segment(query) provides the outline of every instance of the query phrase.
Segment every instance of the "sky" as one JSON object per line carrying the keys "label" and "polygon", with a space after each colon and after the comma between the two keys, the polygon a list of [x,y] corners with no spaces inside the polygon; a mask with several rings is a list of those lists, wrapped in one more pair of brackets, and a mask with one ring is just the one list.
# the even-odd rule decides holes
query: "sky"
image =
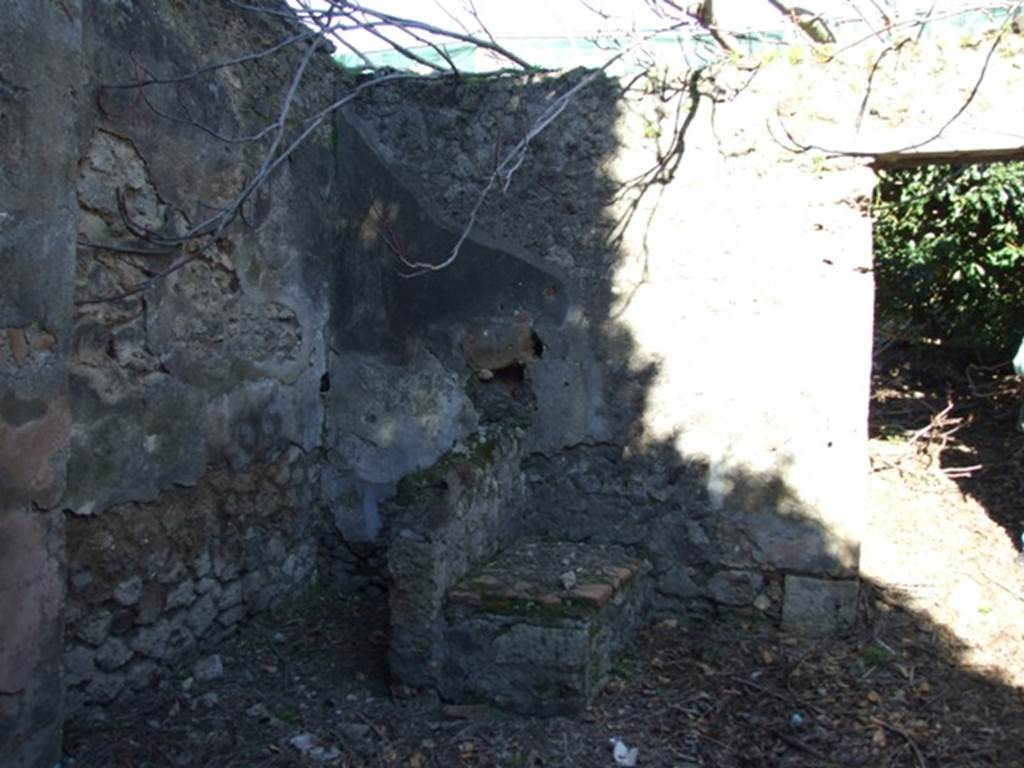
{"label": "sky", "polygon": [[[658,23],[658,19],[648,10],[644,0],[368,0],[365,4],[377,10],[417,19],[442,26],[452,27],[455,19],[470,27],[479,26],[466,8],[473,5],[493,35],[504,37],[567,36],[589,34],[611,27],[628,28],[635,22],[642,27]],[[746,17],[748,25],[773,20],[778,14],[764,0],[717,0],[716,5],[722,5],[723,23],[726,15]],[[824,4],[834,4],[844,0],[823,0]]]}
{"label": "sky", "polygon": [[[508,35],[536,35],[538,31],[590,33],[607,25],[600,14],[605,14],[623,22],[636,21],[641,25],[658,23],[657,17],[649,11],[644,0],[481,0],[473,0],[480,14],[495,34]],[[755,25],[776,20],[778,13],[765,0],[715,0],[716,12],[725,24],[730,19],[742,19],[748,24]],[[440,3],[455,13],[464,3],[459,0],[420,0],[424,12],[430,4],[436,8]],[[410,3],[392,0],[383,0],[400,7],[410,8]],[[824,0],[818,5],[834,5],[845,0]],[[811,5],[815,0],[801,0],[801,5]],[[691,3],[679,2],[684,6]]]}
{"label": "sky", "polygon": [[[459,29],[461,24],[476,33],[480,25],[469,10],[474,7],[492,35],[507,41],[519,37],[579,37],[602,32],[612,33],[633,28],[650,29],[665,25],[649,9],[646,0],[359,0],[375,10],[419,20],[451,29]],[[791,3],[834,18],[849,19],[861,15],[869,19],[878,20],[878,9],[883,8],[892,16],[907,15],[934,7],[937,12],[963,7],[968,4],[967,0],[799,0]],[[780,14],[765,0],[715,0],[716,15],[721,25],[729,30],[780,28]],[[346,39],[366,53],[383,48],[381,41],[366,33],[347,33]],[[694,0],[675,0],[684,7],[695,4]],[[300,2],[322,3],[324,0],[289,0],[294,4]]]}
{"label": "sky", "polygon": [[[505,36],[557,35],[591,33],[607,25],[600,14],[606,14],[621,22],[637,21],[642,25],[658,22],[643,0],[366,0],[366,5],[378,10],[450,26],[453,16],[472,26],[474,22],[466,7],[475,6],[493,34]],[[765,0],[715,0],[715,10],[723,26],[735,27],[758,26],[778,23],[779,13]],[[902,12],[931,6],[933,0],[801,0],[793,4],[821,13],[848,16],[856,12],[855,5],[868,14],[873,14],[875,5]],[[964,5],[963,0],[937,0],[937,7]],[[680,0],[679,4],[685,6],[693,4],[693,0]]]}

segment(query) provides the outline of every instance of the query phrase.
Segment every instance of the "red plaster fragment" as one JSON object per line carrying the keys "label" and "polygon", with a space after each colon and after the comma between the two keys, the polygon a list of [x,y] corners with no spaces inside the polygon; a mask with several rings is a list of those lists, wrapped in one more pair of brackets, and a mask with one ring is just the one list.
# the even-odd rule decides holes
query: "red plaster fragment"
{"label": "red plaster fragment", "polygon": [[9,328],[7,331],[8,339],[12,354],[17,365],[20,366],[24,363],[27,357],[27,349],[26,338],[24,330],[20,328]]}
{"label": "red plaster fragment", "polygon": [[604,570],[611,580],[614,587],[618,588],[623,584],[627,582],[635,575],[635,571],[632,567],[626,566],[607,566]]}
{"label": "red plaster fragment", "polygon": [[596,607],[600,608],[607,604],[614,593],[614,589],[610,584],[591,583],[578,585],[570,593],[571,596]]}
{"label": "red plaster fragment", "polygon": [[29,331],[28,338],[29,342],[32,348],[44,352],[49,352],[56,346],[56,337],[52,334],[42,329],[34,329]]}

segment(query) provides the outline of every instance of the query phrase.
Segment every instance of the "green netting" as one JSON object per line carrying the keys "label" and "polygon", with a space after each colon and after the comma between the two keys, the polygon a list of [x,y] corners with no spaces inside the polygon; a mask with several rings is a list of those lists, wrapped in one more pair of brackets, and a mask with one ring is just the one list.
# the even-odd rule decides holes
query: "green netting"
{"label": "green netting", "polygon": [[[566,69],[580,66],[595,67],[603,65],[614,52],[628,45],[629,41],[623,38],[596,35],[578,37],[548,36],[502,38],[501,44],[541,69]],[[683,32],[659,35],[645,42],[641,51],[625,67],[642,66],[644,56],[660,61],[670,61],[688,68],[706,64],[722,55],[721,50],[709,35],[695,29]],[[940,12],[925,27],[920,39],[925,41],[953,35],[966,35],[990,29],[1004,21],[1008,12],[1004,6],[981,9],[973,8],[956,13]],[[494,71],[508,66],[508,62],[498,58],[489,52],[468,44],[446,44],[441,47],[461,71],[470,73]],[[793,41],[793,31],[783,22],[779,29],[742,32],[735,36],[742,54],[763,53]],[[870,35],[874,30],[864,21],[859,19],[842,19],[827,22],[829,27],[839,41],[853,41]],[[423,71],[428,68],[416,64],[400,53],[389,49],[365,53],[375,67]],[[444,58],[430,46],[410,46],[409,50],[424,60],[447,68]],[[335,58],[342,67],[362,69],[364,62],[353,53],[339,53]]]}

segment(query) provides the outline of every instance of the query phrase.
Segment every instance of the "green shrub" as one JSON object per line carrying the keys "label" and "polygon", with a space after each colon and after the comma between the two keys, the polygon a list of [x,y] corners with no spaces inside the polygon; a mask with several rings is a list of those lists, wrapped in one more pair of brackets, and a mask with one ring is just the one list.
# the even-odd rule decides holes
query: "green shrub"
{"label": "green shrub", "polygon": [[1013,351],[1024,329],[1024,163],[1014,162],[962,167],[932,166],[882,172],[873,207],[875,245],[876,317],[881,327],[897,328],[918,339],[935,339],[952,346],[971,348],[1001,356]]}

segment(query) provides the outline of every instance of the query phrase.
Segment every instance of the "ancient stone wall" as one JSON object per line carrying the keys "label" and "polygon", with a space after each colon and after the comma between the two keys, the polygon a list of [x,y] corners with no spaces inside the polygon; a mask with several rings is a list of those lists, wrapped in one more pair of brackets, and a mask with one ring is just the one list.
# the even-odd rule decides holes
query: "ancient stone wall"
{"label": "ancient stone wall", "polygon": [[[314,501],[323,418],[321,390],[327,388],[324,339],[337,238],[333,233],[330,129],[317,134],[244,208],[242,219],[191,263],[144,292],[131,292],[175,259],[159,252],[159,239],[178,235],[241,190],[261,158],[257,144],[230,144],[212,136],[250,133],[274,118],[267,105],[288,80],[297,52],[241,70],[217,70],[195,81],[135,90],[108,85],[190,72],[214,52],[227,58],[294,31],[273,15],[242,14],[224,4],[20,4],[4,11],[0,74],[3,128],[2,271],[7,276],[0,300],[0,417],[0,603],[8,620],[0,644],[0,753],[10,765],[42,765],[57,756],[65,681],[72,715],[137,686],[196,646],[214,641],[248,615],[308,586],[315,575],[321,511]],[[316,106],[333,97],[332,63],[317,56],[297,107]],[[65,624],[65,573],[70,587]]]}
{"label": "ancient stone wall", "polygon": [[[503,417],[523,424],[534,536],[645,547],[654,559],[660,605],[666,610],[736,611],[797,622],[804,612],[784,610],[787,573],[816,578],[835,611],[824,623],[849,621],[852,591],[832,581],[856,576],[861,515],[872,300],[868,199],[875,177],[860,161],[818,161],[784,147],[766,126],[792,77],[777,67],[758,77],[730,67],[655,81],[599,78],[574,99],[551,130],[536,138],[505,194],[496,191],[481,209],[473,235],[488,250],[465,250],[449,268],[410,279],[384,275],[385,293],[401,297],[388,317],[404,338],[431,351],[471,391],[497,392],[490,366],[465,353],[476,328],[522,328],[536,343],[528,354],[514,353],[492,367],[515,366],[517,391]],[[362,239],[352,245],[400,273],[395,251],[415,240],[401,231],[404,221],[435,220],[442,229],[405,260],[444,260],[502,151],[585,73],[557,77],[413,84],[378,91],[348,108],[338,135],[370,145],[391,173],[385,178],[365,163],[355,169],[382,204],[363,203]],[[510,280],[518,268],[530,277]]]}
{"label": "ancient stone wall", "polygon": [[[911,45],[901,57],[852,45],[826,57],[799,46],[758,61],[726,62],[697,71],[597,78],[576,94],[548,131],[535,136],[513,178],[501,178],[477,212],[481,193],[504,153],[588,73],[401,83],[379,88],[348,107],[337,123],[337,166],[346,186],[345,252],[352,256],[332,323],[331,379],[347,383],[331,395],[327,451],[334,459],[326,487],[339,531],[368,542],[383,525],[378,506],[403,474],[438,459],[454,436],[495,420],[523,428],[534,536],[645,547],[653,558],[661,609],[762,615],[806,631],[848,623],[853,617],[862,519],[873,294],[868,203],[876,180],[868,163],[974,158],[1020,153],[1012,138],[1020,105],[1002,106],[1007,86],[1018,79],[1019,36],[988,33],[979,40]],[[446,264],[473,211],[476,220],[455,261],[436,271],[416,264]]]}
{"label": "ancient stone wall", "polygon": [[[237,221],[212,242],[200,239],[180,253],[161,255],[161,241],[187,232],[234,199],[258,169],[266,143],[222,140],[259,131],[274,119],[273,104],[302,52],[293,50],[248,66],[214,70],[194,80],[139,89],[116,89],[107,85],[133,81],[141,70],[155,77],[189,73],[215,54],[226,59],[295,32],[279,16],[241,12],[219,3],[203,7],[200,24],[188,3],[156,11],[147,4],[90,5],[85,15],[88,88],[98,107],[84,120],[77,190],[79,247],[75,288],[75,342],[71,364],[71,390],[75,424],[65,505],[79,515],[95,515],[113,503],[155,499],[165,487],[194,484],[212,464],[239,467],[270,458],[291,444],[307,452],[318,445],[324,416],[320,396],[321,377],[326,372],[324,330],[330,307],[326,287],[337,246],[332,227],[330,129],[319,132],[245,204]],[[295,109],[308,109],[332,99],[331,62],[317,56]],[[146,290],[116,299],[190,254],[197,256]]]}
{"label": "ancient stone wall", "polygon": [[[90,3],[83,11],[85,93],[90,97],[79,126],[78,172],[73,189],[78,214],[73,343],[68,345],[72,421],[67,488],[60,503],[67,514],[67,597],[64,658],[69,716],[87,716],[120,695],[153,683],[171,667],[219,640],[253,614],[308,588],[316,579],[323,513],[318,503],[320,444],[325,421],[320,389],[326,386],[325,328],[331,310],[327,286],[336,263],[337,237],[330,126],[317,133],[246,202],[237,221],[213,239],[200,239],[171,254],[161,243],[179,236],[231,202],[255,174],[268,142],[223,140],[255,133],[268,124],[304,46],[246,66],[212,70],[192,80],[124,89],[115,84],[187,74],[216,58],[225,60],[295,33],[296,27],[278,15],[241,11],[225,3],[139,4]],[[315,55],[294,108],[301,114],[334,98],[333,65],[327,55]],[[188,262],[138,291],[183,256]]]}
{"label": "ancient stone wall", "polygon": [[143,689],[200,648],[213,646],[257,613],[311,587],[316,576],[316,539],[321,516],[312,490],[317,487],[318,466],[294,446],[268,464],[256,464],[237,472],[224,467],[208,472],[195,487],[165,491],[157,502],[116,504],[95,518],[72,517],[68,522],[65,675],[68,717],[80,716],[126,692]]}
{"label": "ancient stone wall", "polygon": [[[390,169],[387,155],[378,155],[343,117],[336,124],[338,178],[350,180],[341,191],[345,213],[342,246],[345,267],[336,274],[328,359],[330,390],[326,395],[325,466],[322,492],[337,531],[349,544],[364,548],[382,540],[387,523],[381,508],[404,476],[426,469],[479,428],[498,422],[511,426],[522,422],[534,406],[523,376],[526,363],[544,354],[544,341],[534,330],[538,322],[557,321],[565,312],[559,279],[531,260],[494,247],[484,239],[466,241],[465,258],[452,271],[409,279],[401,262],[428,259],[451,250],[453,237],[407,189],[400,169]],[[338,572],[343,583],[351,569]]]}
{"label": "ancient stone wall", "polygon": [[[859,145],[860,100],[834,87],[832,74],[798,55],[749,69],[734,64],[655,77],[595,78],[531,146],[505,191],[493,190],[452,264],[436,271],[418,266],[447,260],[497,160],[586,73],[408,82],[369,90],[292,156],[244,206],[234,226],[169,255],[159,247],[229,204],[259,166],[264,143],[223,141],[265,128],[302,50],[143,89],[112,87],[144,77],[158,80],[276,43],[295,29],[283,18],[217,2],[15,2],[0,22],[0,456],[0,606],[8,618],[0,644],[0,752],[21,766],[53,758],[62,716],[62,656],[72,713],[87,714],[231,631],[249,616],[326,576],[342,591],[393,589],[405,566],[386,546],[430,523],[431,503],[458,523],[428,555],[445,586],[515,533],[536,539],[625,547],[651,560],[657,610],[756,615],[808,630],[850,622],[855,601],[871,336],[870,195],[872,146]],[[483,432],[518,435],[503,459],[410,503],[401,488],[444,469],[468,439]],[[295,104],[304,115],[329,101],[353,80],[317,53]],[[862,125],[873,142],[903,119],[897,104],[875,100]],[[819,147],[842,145],[861,154],[840,160]],[[493,524],[498,509],[511,513],[514,531]],[[183,255],[193,258],[141,290]],[[848,91],[860,95],[861,59]],[[912,143],[921,120],[898,136]]]}

